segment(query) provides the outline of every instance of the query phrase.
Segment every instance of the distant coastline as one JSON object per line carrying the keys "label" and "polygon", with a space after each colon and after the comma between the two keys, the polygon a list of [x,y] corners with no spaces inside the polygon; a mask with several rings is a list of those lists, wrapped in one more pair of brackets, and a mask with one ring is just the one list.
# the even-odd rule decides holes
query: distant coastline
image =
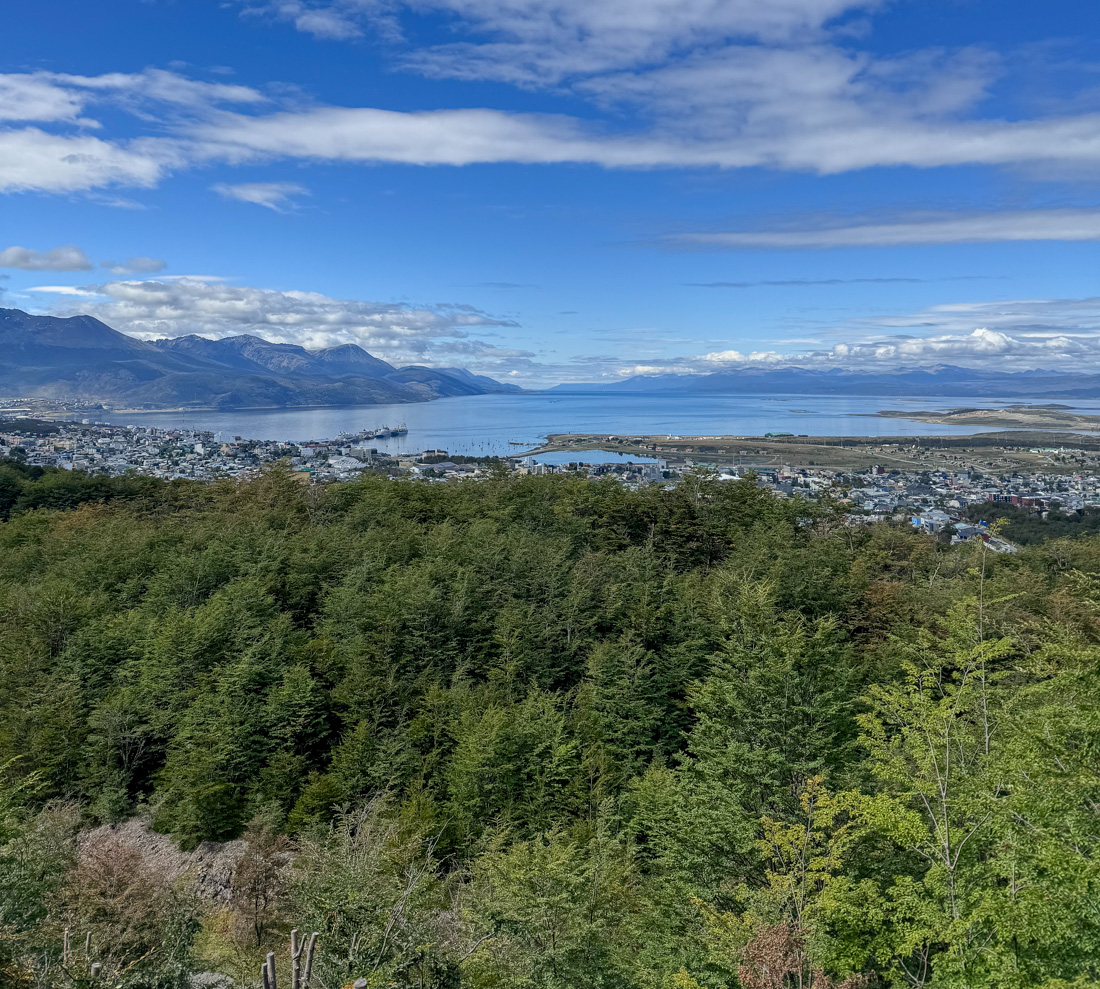
{"label": "distant coastline", "polygon": [[877,417],[894,418],[944,425],[987,426],[993,428],[1088,431],[1100,431],[1100,416],[1075,412],[1068,406],[1055,404],[1037,405],[1013,405],[998,409],[958,408],[939,411],[901,410],[883,410],[865,415]]}

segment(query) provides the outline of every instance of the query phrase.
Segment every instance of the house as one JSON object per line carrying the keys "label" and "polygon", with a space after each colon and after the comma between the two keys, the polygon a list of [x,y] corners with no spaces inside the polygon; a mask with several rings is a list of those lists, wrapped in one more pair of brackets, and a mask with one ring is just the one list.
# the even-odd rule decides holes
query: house
{"label": "house", "polygon": [[937,534],[953,522],[952,518],[946,513],[938,509],[930,509],[919,515],[911,516],[911,522],[915,527],[931,534]]}

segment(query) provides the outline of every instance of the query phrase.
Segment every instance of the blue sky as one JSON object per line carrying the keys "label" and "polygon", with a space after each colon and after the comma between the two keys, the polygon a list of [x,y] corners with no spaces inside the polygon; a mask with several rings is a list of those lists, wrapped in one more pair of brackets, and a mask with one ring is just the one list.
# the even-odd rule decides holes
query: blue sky
{"label": "blue sky", "polygon": [[858,366],[951,363],[1007,368],[1079,367],[1100,357],[1100,5],[1060,0],[481,0],[41,0],[6,12],[0,68],[0,304],[40,312],[87,312],[140,337],[249,333],[314,347],[354,341],[392,362],[461,365],[526,385],[613,379],[637,372],[697,372],[750,362]]}

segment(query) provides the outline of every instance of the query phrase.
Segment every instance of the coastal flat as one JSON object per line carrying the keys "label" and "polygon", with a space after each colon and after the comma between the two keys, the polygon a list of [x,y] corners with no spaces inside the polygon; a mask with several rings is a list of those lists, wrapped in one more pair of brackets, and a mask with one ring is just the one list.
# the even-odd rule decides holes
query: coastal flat
{"label": "coastal flat", "polygon": [[1100,430],[1100,416],[1073,412],[1062,406],[1009,406],[999,409],[959,408],[940,411],[898,410],[884,410],[871,414],[878,417],[897,418],[934,424],[967,426],[971,425],[1002,428],[1087,430],[1091,431]]}
{"label": "coastal flat", "polygon": [[1100,438],[1077,434],[1056,440],[1051,433],[1039,431],[999,431],[960,436],[886,436],[882,437],[802,436],[661,435],[549,434],[546,443],[530,452],[534,454],[589,450],[596,448],[628,457],[661,458],[678,465],[688,461],[766,469],[785,466],[837,470],[863,470],[875,465],[905,470],[920,469],[969,469],[999,474],[1026,471],[1057,473],[1079,473],[1081,465],[1062,460],[1061,447],[1090,451],[1100,450]]}

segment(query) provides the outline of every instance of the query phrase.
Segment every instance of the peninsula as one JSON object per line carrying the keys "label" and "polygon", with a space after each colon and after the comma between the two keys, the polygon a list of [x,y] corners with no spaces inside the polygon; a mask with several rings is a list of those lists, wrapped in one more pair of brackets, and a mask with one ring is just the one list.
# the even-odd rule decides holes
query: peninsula
{"label": "peninsula", "polygon": [[935,424],[972,426],[1004,429],[1100,431],[1100,416],[1075,412],[1067,406],[1058,404],[1032,405],[1008,405],[999,409],[973,408],[957,408],[940,411],[885,410],[871,414],[880,417],[896,418]]}

